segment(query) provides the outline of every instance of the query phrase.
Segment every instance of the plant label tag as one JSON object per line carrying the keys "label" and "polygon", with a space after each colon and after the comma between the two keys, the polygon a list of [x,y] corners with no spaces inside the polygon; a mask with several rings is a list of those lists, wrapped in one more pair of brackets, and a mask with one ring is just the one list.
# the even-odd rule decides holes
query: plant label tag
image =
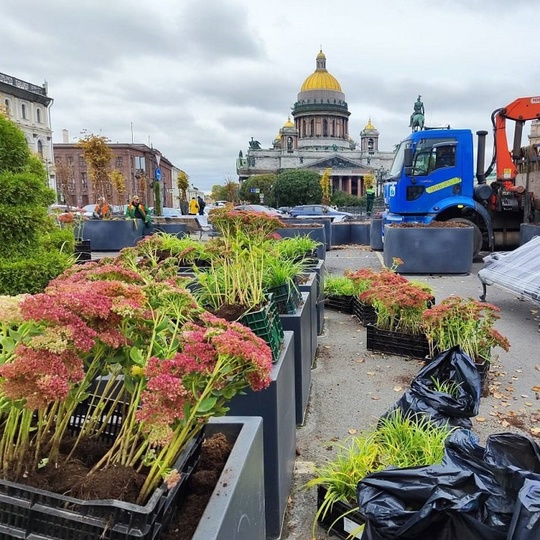
{"label": "plant label tag", "polygon": [[361,539],[363,535],[363,533],[364,525],[361,525],[351,520],[344,516],[343,521],[343,527],[344,531],[350,534],[354,531],[359,529],[359,527],[361,527],[361,531],[354,535],[354,538]]}

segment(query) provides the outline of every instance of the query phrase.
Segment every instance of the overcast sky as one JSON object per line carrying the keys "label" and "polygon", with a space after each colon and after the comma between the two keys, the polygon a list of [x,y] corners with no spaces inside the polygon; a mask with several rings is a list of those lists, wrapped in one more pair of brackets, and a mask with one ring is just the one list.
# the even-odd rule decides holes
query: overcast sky
{"label": "overcast sky", "polygon": [[428,126],[450,124],[454,128],[486,129],[491,133],[490,113],[519,97],[540,94],[540,70],[538,38],[538,2],[534,0],[276,0],[69,0],[3,0],[1,9],[0,72],[40,85],[46,80],[54,102],[51,112],[54,142],[62,142],[62,129],[68,130],[71,141],[78,140],[83,130],[119,142],[139,142],[153,145],[176,166],[186,171],[195,187],[206,190],[228,178],[236,180],[235,160],[240,150],[245,153],[251,136],[268,148],[290,113],[303,81],[315,70],[315,59],[321,45],[326,56],[328,71],[340,81],[350,110],[349,133],[355,141],[370,118],[380,132],[379,149],[388,150],[407,135],[409,116],[418,93],[422,95]]}

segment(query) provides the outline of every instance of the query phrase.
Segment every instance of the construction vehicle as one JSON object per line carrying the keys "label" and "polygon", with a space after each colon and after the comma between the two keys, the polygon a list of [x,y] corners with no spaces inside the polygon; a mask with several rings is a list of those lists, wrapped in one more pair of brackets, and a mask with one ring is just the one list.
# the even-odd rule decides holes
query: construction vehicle
{"label": "construction vehicle", "polygon": [[[519,98],[505,107],[495,110],[492,114],[494,136],[493,159],[487,170],[484,169],[487,131],[479,131],[475,175],[472,131],[465,129],[425,129],[412,133],[398,145],[395,157],[384,186],[385,210],[383,217],[383,224],[403,222],[429,223],[433,221],[457,221],[469,223],[474,227],[474,255],[483,250],[506,249],[519,246],[520,224],[540,221],[540,156],[538,152],[539,144],[521,148],[522,131],[526,121],[540,119],[540,96]],[[513,149],[509,152],[506,129],[507,120],[515,121]]]}

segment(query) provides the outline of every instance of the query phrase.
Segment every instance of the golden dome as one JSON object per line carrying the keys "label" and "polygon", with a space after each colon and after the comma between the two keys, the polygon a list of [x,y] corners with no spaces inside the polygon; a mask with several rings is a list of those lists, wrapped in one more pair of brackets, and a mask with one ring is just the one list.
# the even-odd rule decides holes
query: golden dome
{"label": "golden dome", "polygon": [[316,68],[315,72],[306,78],[301,88],[301,92],[313,90],[330,90],[342,92],[342,88],[336,78],[327,71],[326,66],[326,58],[321,49],[316,58]]}
{"label": "golden dome", "polygon": [[274,140],[278,141],[282,139],[280,138],[282,138],[280,133],[278,133],[275,138]]}
{"label": "golden dome", "polygon": [[368,123],[365,127],[364,130],[376,130],[376,129],[372,123],[371,120],[371,118],[369,118]]}
{"label": "golden dome", "polygon": [[291,120],[289,115],[287,122],[283,125],[283,128],[293,128],[295,127],[293,123],[292,124]]}

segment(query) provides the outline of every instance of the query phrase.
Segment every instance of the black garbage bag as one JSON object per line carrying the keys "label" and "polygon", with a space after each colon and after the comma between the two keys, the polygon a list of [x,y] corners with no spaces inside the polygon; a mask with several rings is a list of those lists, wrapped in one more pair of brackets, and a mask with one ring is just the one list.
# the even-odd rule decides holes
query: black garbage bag
{"label": "black garbage bag", "polygon": [[540,537],[540,475],[535,479],[525,479],[524,484],[519,493],[507,540],[538,540]]}
{"label": "black garbage bag", "polygon": [[446,440],[444,459],[441,464],[428,467],[388,470],[369,475],[358,483],[358,504],[367,521],[363,537],[367,540],[385,540],[395,538],[422,540],[480,539],[537,540],[540,535],[534,536],[540,526],[540,503],[538,499],[539,483],[530,485],[540,480],[540,448],[536,442],[523,435],[508,433],[495,434],[488,437],[485,448],[479,445],[478,437],[469,430],[457,429]]}
{"label": "black garbage bag", "polygon": [[[463,352],[458,345],[439,354],[430,362],[424,366],[413,380],[410,387],[389,411],[384,414],[382,418],[386,417],[396,409],[400,408],[404,416],[424,415],[429,417],[432,422],[438,425],[446,425],[469,429],[472,425],[470,418],[477,415],[480,402],[481,390],[481,377],[474,363],[467,354]],[[454,391],[452,394],[437,390],[436,381],[444,382],[452,386]]]}
{"label": "black garbage bag", "polygon": [[504,540],[507,532],[489,527],[483,523],[485,501],[490,497],[490,492],[474,474],[449,466],[436,465],[424,467],[403,469],[389,469],[369,475],[358,483],[358,502],[366,521],[362,539],[367,540],[391,540],[395,539],[426,540]]}

